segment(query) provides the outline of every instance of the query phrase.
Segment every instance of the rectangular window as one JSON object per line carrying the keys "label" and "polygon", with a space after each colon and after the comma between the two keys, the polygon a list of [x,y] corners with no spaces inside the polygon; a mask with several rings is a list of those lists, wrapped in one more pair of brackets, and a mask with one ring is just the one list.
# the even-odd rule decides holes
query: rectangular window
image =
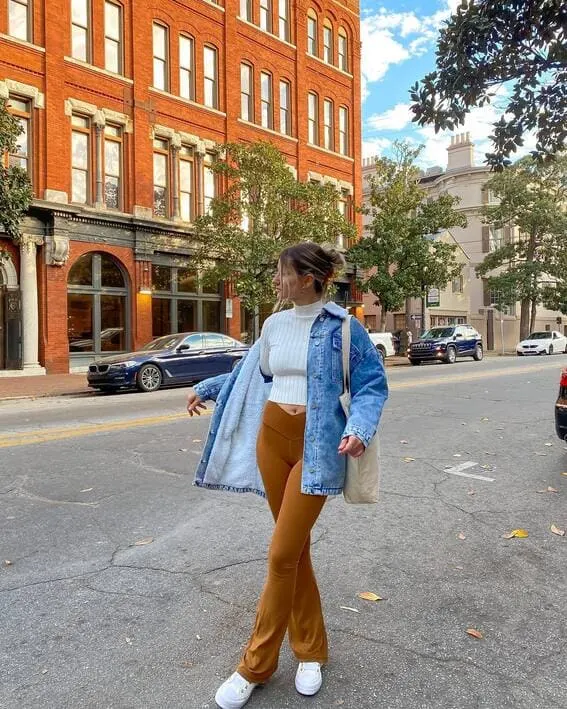
{"label": "rectangular window", "polygon": [[180,81],[180,89],[179,87],[180,96],[190,100],[194,100],[194,42],[193,38],[184,35],[180,35],[179,42]]}
{"label": "rectangular window", "polygon": [[457,293],[463,293],[464,283],[463,275],[462,274],[452,280],[452,292],[456,294]]}
{"label": "rectangular window", "polygon": [[105,1],[105,67],[107,70],[117,74],[123,74],[122,41],[122,7],[113,2]]}
{"label": "rectangular window", "polygon": [[166,91],[169,85],[168,78],[168,31],[166,27],[157,23],[153,23],[153,84],[155,88]]}
{"label": "rectangular window", "polygon": [[308,53],[314,56],[317,56],[317,18],[308,15],[307,21]]}
{"label": "rectangular window", "polygon": [[32,24],[30,14],[30,0],[9,0],[8,9],[8,34],[13,37],[26,41],[32,41]]}
{"label": "rectangular window", "polygon": [[341,70],[348,72],[348,54],[347,50],[348,44],[346,35],[339,31],[338,40],[338,65]]}
{"label": "rectangular window", "polygon": [[153,143],[153,179],[154,187],[153,210],[155,216],[164,217],[169,216],[169,144],[167,140],[159,139],[155,139]]}
{"label": "rectangular window", "polygon": [[240,0],[240,17],[248,22],[252,22],[252,0]]}
{"label": "rectangular window", "polygon": [[271,74],[262,72],[261,75],[261,125],[266,128],[273,128],[273,109],[272,86],[272,78]]}
{"label": "rectangular window", "polygon": [[83,204],[90,203],[91,199],[91,157],[90,136],[90,118],[78,115],[72,115],[72,202]]}
{"label": "rectangular window", "polygon": [[214,47],[204,46],[204,104],[209,107],[214,108],[218,108],[217,51]]}
{"label": "rectangular window", "polygon": [[286,135],[291,135],[292,128],[291,123],[291,87],[289,82],[285,81],[280,81],[280,132]]}
{"label": "rectangular window", "polygon": [[77,59],[84,61],[89,61],[90,51],[89,30],[89,0],[71,0],[72,28],[72,56]]}
{"label": "rectangular window", "polygon": [[339,109],[339,152],[343,155],[349,155],[349,139],[348,135],[349,131],[348,110],[346,107],[341,106]]}
{"label": "rectangular window", "polygon": [[504,246],[504,232],[503,228],[498,228],[491,226],[489,228],[489,251],[493,252]]}
{"label": "rectangular window", "polygon": [[17,118],[21,128],[21,132],[17,139],[16,150],[8,154],[8,167],[18,166],[29,173],[27,174],[31,177],[30,151],[31,147],[31,102],[26,100],[10,97],[8,106],[10,113]]}
{"label": "rectangular window", "polygon": [[203,182],[204,192],[203,196],[204,208],[204,212],[206,215],[209,211],[212,200],[216,197],[216,180],[214,171],[212,167],[214,160],[214,156],[208,152],[204,157],[203,174]]}
{"label": "rectangular window", "polygon": [[324,51],[323,56],[324,61],[329,64],[333,64],[333,31],[331,26],[325,25],[323,29],[323,47]]}
{"label": "rectangular window", "polygon": [[314,145],[318,145],[319,133],[318,123],[319,121],[318,115],[319,111],[318,106],[318,96],[313,93],[308,93],[308,142]]}
{"label": "rectangular window", "polygon": [[324,147],[329,150],[334,150],[334,137],[333,102],[329,100],[324,100]]}
{"label": "rectangular window", "polygon": [[260,0],[260,28],[267,32],[272,32],[272,0]]}
{"label": "rectangular window", "polygon": [[181,146],[179,153],[179,192],[180,216],[183,221],[190,222],[193,220],[194,214],[193,206],[194,202],[194,192],[193,187],[194,181],[193,177],[194,173],[194,158],[193,149],[189,146]]}
{"label": "rectangular window", "polygon": [[251,66],[243,63],[241,66],[241,118],[252,123],[254,119],[253,100],[253,70]]}
{"label": "rectangular window", "polygon": [[104,130],[104,199],[107,209],[122,209],[122,129],[118,126],[107,124]]}
{"label": "rectangular window", "polygon": [[278,34],[279,38],[285,41],[289,41],[290,37],[289,30],[289,4],[288,0],[278,0],[279,15],[278,22]]}

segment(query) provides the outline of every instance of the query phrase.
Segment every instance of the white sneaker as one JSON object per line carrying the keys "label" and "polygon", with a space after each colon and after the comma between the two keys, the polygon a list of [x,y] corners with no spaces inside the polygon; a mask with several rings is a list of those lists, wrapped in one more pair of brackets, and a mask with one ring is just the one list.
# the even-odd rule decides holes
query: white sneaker
{"label": "white sneaker", "polygon": [[322,686],[321,664],[317,662],[301,662],[296,673],[295,684],[297,690],[301,695],[311,696],[316,694]]}
{"label": "white sneaker", "polygon": [[243,677],[239,673],[235,672],[218,689],[215,696],[215,703],[222,709],[240,709],[245,706],[257,684],[249,682]]}

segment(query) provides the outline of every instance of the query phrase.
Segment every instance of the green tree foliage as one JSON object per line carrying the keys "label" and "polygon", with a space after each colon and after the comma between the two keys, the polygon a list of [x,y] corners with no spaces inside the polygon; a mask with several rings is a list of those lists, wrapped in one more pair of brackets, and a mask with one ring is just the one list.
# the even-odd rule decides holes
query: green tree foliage
{"label": "green tree foliage", "polygon": [[[3,159],[0,163],[0,224],[7,235],[17,241],[20,236],[20,222],[22,217],[31,203],[32,195],[31,185],[27,172],[9,159],[6,163]],[[0,156],[7,156],[16,152],[19,137],[22,131],[19,121],[8,111],[6,99],[0,99]]]}
{"label": "green tree foliage", "polygon": [[463,124],[467,113],[473,107],[481,107],[490,102],[496,89],[503,85],[509,89],[507,105],[492,134],[493,152],[487,154],[487,163],[498,170],[510,164],[509,156],[523,144],[523,135],[534,130],[538,140],[533,155],[539,159],[549,157],[564,149],[567,131],[567,6],[563,0],[464,0],[439,34],[436,56],[436,69],[411,88],[412,110],[419,125],[433,124],[436,131],[454,128]]}
{"label": "green tree foliage", "polygon": [[456,246],[432,239],[431,236],[454,226],[466,226],[466,218],[454,209],[459,199],[446,195],[427,202],[425,192],[419,183],[420,172],[414,163],[422,148],[415,149],[404,143],[395,143],[393,158],[380,157],[376,161],[376,172],[369,180],[370,191],[368,213],[371,218],[363,238],[350,249],[348,259],[364,270],[366,275],[359,281],[361,289],[374,295],[382,313],[381,330],[385,327],[387,313],[403,308],[405,298],[420,297],[428,287],[443,287],[460,273],[461,268],[456,259]]}
{"label": "green tree foliage", "polygon": [[258,142],[250,145],[237,143],[222,146],[224,158],[215,162],[214,169],[223,188],[211,204],[209,213],[197,219],[195,225],[196,251],[195,258],[207,281],[230,280],[234,284],[235,292],[249,312],[254,313],[260,306],[274,299],[272,281],[279,254],[284,248],[304,240],[335,243],[342,237],[346,242],[356,235],[355,227],[346,221],[337,208],[339,195],[333,186],[301,182],[294,177],[280,152],[270,143]]}
{"label": "green tree foliage", "polygon": [[477,276],[486,276],[490,289],[507,294],[504,302],[512,303],[519,300],[521,304],[520,321],[520,335],[524,339],[534,327],[536,308],[542,302],[553,308],[558,307],[567,288],[567,157],[561,156],[552,162],[543,164],[528,156],[516,162],[513,166],[494,176],[485,185],[500,203],[483,208],[483,221],[497,228],[517,228],[518,235],[487,255],[481,265],[477,267]]}

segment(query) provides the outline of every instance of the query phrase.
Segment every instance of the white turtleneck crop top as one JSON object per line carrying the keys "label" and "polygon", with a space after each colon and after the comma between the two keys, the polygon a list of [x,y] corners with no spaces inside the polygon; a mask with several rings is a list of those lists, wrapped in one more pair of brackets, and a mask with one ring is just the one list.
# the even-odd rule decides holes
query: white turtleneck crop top
{"label": "white turtleneck crop top", "polygon": [[313,322],[321,312],[323,305],[322,300],[315,303],[303,306],[295,306],[291,309],[272,314],[265,322],[262,329],[260,348],[260,367],[263,374],[274,377],[269,400],[281,404],[307,405],[307,358],[310,333]]}

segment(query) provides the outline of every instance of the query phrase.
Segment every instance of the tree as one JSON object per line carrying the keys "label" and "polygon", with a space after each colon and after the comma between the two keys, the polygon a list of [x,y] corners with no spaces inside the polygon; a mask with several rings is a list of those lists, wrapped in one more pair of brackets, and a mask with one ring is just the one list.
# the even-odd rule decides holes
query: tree
{"label": "tree", "polygon": [[340,237],[348,240],[356,235],[355,227],[346,221],[337,208],[339,195],[333,186],[298,181],[292,174],[282,155],[271,143],[259,142],[249,145],[233,143],[222,146],[225,158],[215,162],[213,168],[224,187],[219,197],[213,199],[208,213],[195,221],[196,250],[195,260],[207,281],[230,280],[239,299],[250,313],[256,313],[260,306],[272,301],[274,297],[272,282],[279,254],[285,248],[303,240],[337,243]]}
{"label": "tree", "polygon": [[561,156],[552,162],[543,164],[528,155],[516,162],[513,166],[494,176],[486,183],[485,188],[491,191],[500,203],[484,207],[482,215],[483,221],[497,229],[503,229],[506,235],[512,235],[512,230],[515,226],[519,235],[515,238],[506,238],[503,243],[488,254],[476,270],[479,277],[488,276],[487,285],[491,289],[505,293],[510,304],[519,300],[521,304],[520,321],[520,335],[523,340],[534,327],[537,305],[545,301],[547,305],[553,306],[561,296],[561,290],[567,288],[567,259],[565,255],[567,248],[567,156]]}
{"label": "tree", "polygon": [[376,296],[376,304],[381,306],[381,330],[385,329],[387,313],[401,308],[407,298],[423,296],[427,288],[435,286],[441,288],[460,273],[461,267],[455,258],[456,246],[429,237],[454,226],[466,226],[466,217],[453,209],[459,200],[446,194],[433,201],[426,201],[426,194],[419,182],[420,172],[414,163],[422,148],[413,149],[406,143],[394,143],[394,158],[381,157],[376,160],[376,172],[369,180],[370,191],[369,206],[365,211],[372,217],[363,238],[348,251],[348,260],[365,270],[366,274],[360,281],[361,289]]}
{"label": "tree", "polygon": [[442,129],[452,129],[464,123],[466,115],[472,107],[481,107],[490,102],[496,89],[502,86],[509,89],[507,105],[491,136],[494,151],[487,154],[487,163],[498,171],[511,163],[509,156],[523,145],[523,136],[530,131],[536,131],[537,143],[533,156],[539,159],[552,156],[564,148],[567,132],[567,7],[562,0],[463,0],[460,6],[440,32],[436,55],[436,69],[410,89],[414,119],[419,125],[434,124],[436,133]]}
{"label": "tree", "polygon": [[[13,159],[9,157],[7,161],[0,161],[0,224],[7,235],[17,242],[20,236],[20,221],[30,204],[33,196],[30,182],[27,172],[17,164],[17,158]],[[8,111],[6,99],[0,99],[0,156],[10,156],[17,153],[18,139],[22,131],[21,123]]]}

